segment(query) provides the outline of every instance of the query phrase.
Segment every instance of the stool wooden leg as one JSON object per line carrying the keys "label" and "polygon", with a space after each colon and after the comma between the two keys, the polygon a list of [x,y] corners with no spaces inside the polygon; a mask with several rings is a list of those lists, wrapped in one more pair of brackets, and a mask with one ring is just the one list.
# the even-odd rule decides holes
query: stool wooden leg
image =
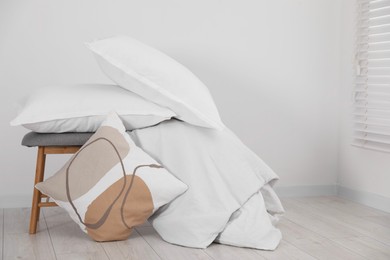
{"label": "stool wooden leg", "polygon": [[42,181],[43,181],[44,175],[45,163],[46,155],[44,152],[44,147],[39,146],[38,149],[37,159],[36,166],[36,171],[34,184],[33,195],[32,206],[31,211],[30,224],[29,233],[31,234],[35,234],[37,229],[37,224],[39,219],[40,211],[39,203],[41,199],[41,192],[37,189],[35,187],[36,184]]}

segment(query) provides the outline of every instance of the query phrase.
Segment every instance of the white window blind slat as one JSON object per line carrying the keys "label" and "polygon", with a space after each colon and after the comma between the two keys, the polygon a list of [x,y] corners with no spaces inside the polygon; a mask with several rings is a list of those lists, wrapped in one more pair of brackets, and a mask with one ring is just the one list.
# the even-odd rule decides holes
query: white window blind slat
{"label": "white window blind slat", "polygon": [[380,115],[376,114],[372,114],[360,113],[353,113],[354,116],[359,117],[365,118],[367,117],[374,118],[378,118],[380,120],[387,120],[388,116],[384,115],[380,116],[382,115],[378,114]]}
{"label": "white window blind slat", "polygon": [[361,83],[356,83],[356,89],[362,88],[366,89],[370,88],[375,89],[375,88],[380,89],[388,89],[386,88],[390,87],[390,84],[368,84],[365,82]]}
{"label": "white window blind slat", "polygon": [[360,20],[358,26],[362,28],[367,28],[379,26],[389,25],[390,23],[390,16],[381,16],[383,17],[373,18],[365,18]]}
{"label": "white window blind slat", "polygon": [[[388,132],[390,129],[386,127],[378,126],[368,126],[364,125],[356,124],[355,129],[356,127],[356,132],[360,132],[362,134],[368,134],[370,133],[379,135],[384,136],[389,136],[390,138],[390,134]],[[390,147],[389,148],[390,150]]]}
{"label": "white window blind slat", "polygon": [[357,0],[358,5],[364,12],[364,10],[368,11],[369,9],[374,10],[387,7],[390,5],[390,0]]}
{"label": "white window blind slat", "polygon": [[381,18],[389,15],[388,12],[388,10],[390,7],[374,8],[373,8],[369,6],[369,8],[366,8],[362,10],[362,14],[360,18],[360,20],[364,20],[377,18]]}
{"label": "white window blind slat", "polygon": [[[367,61],[377,60],[390,59],[390,51],[386,51],[388,50],[384,51],[377,51],[373,52],[371,51],[361,52],[356,56],[360,59],[369,60]],[[389,40],[390,42],[390,39]]]}
{"label": "white window blind slat", "polygon": [[375,126],[386,127],[390,127],[390,121],[386,119],[382,119],[378,118],[374,119],[373,118],[369,118],[366,116],[356,116],[355,120],[354,118],[354,123],[364,125]]}
{"label": "white window blind slat", "polygon": [[358,65],[362,68],[366,68],[371,67],[369,68],[384,67],[390,67],[390,60],[358,60]]}
{"label": "white window blind slat", "polygon": [[355,96],[355,100],[361,99],[374,100],[374,101],[377,100],[383,102],[388,101],[390,106],[390,93],[385,92],[381,92],[369,91],[365,90],[367,91],[357,91],[356,95]]}
{"label": "white window blind slat", "polygon": [[[370,28],[369,31],[370,34],[372,35],[376,35],[385,34],[390,32],[390,25],[382,25],[382,26]],[[368,29],[362,29],[360,35],[358,35],[359,37],[368,35]]]}
{"label": "white window blind slat", "polygon": [[356,108],[355,112],[357,113],[361,113],[366,112],[372,114],[376,114],[380,113],[381,114],[390,113],[389,108],[390,110],[390,106],[389,102],[382,102],[378,101],[374,102],[370,102],[365,100],[358,100],[360,101],[356,101],[356,103],[355,108]]}
{"label": "white window blind slat", "polygon": [[390,138],[389,136],[385,136],[385,137],[379,134],[371,134],[371,133],[366,135],[363,133],[357,133],[353,136],[357,139],[360,140],[365,140],[366,137],[367,139],[367,141],[380,142],[382,142],[382,138],[384,142],[384,143],[389,144],[390,142]]}
{"label": "white window blind slat", "polygon": [[365,106],[361,106],[363,107],[357,107],[355,111],[351,113],[354,115],[358,115],[370,117],[378,117],[386,119],[390,116],[390,112],[388,112],[388,108],[380,109],[382,108],[368,108]]}
{"label": "white window blind slat", "polygon": [[358,10],[356,42],[356,64],[357,68],[356,72],[353,116],[352,120],[354,128],[354,140],[352,145],[363,148],[386,152],[390,152],[390,0],[357,0],[358,6]]}
{"label": "white window blind slat", "polygon": [[[388,33],[377,34],[368,36],[360,36],[359,39],[359,43],[363,44],[368,43],[374,43],[389,42],[390,40],[390,32],[386,32]],[[367,49],[364,51],[368,51],[368,47]]]}
{"label": "white window blind slat", "polygon": [[384,144],[380,142],[375,142],[367,140],[361,140],[355,139],[352,145],[357,147],[372,150],[379,151],[383,152],[390,153],[389,145],[388,144]]}
{"label": "white window blind slat", "polygon": [[385,67],[381,68],[362,68],[361,74],[371,75],[373,76],[390,75],[390,67],[388,68]]}
{"label": "white window blind slat", "polygon": [[382,25],[382,26],[370,28],[371,29],[366,28],[362,28],[360,31],[360,35],[359,33],[358,37],[367,36],[368,34],[368,29],[371,35],[374,35],[388,33],[390,32],[390,25]]}
{"label": "white window blind slat", "polygon": [[388,89],[390,88],[390,84],[368,84],[364,85],[364,83],[362,84],[356,84],[355,92],[357,93],[364,92],[382,92],[387,93]]}
{"label": "white window blind slat", "polygon": [[[390,45],[390,42],[384,42],[372,44],[373,43],[358,43],[358,50],[359,48],[358,54],[366,52],[384,51],[388,50]],[[371,47],[370,48],[370,49],[367,48]]]}
{"label": "white window blind slat", "polygon": [[386,7],[390,6],[390,0],[383,0],[381,1],[365,1],[367,6],[368,4],[368,2],[370,2],[369,4],[372,10],[373,10]]}
{"label": "white window blind slat", "polygon": [[385,106],[382,108],[378,106],[378,107],[371,106],[373,107],[368,107],[365,105],[360,105],[362,106],[357,106],[355,112],[354,110],[353,114],[359,115],[376,116],[385,117],[385,118],[389,116],[390,112],[388,110],[389,108]]}
{"label": "white window blind slat", "polygon": [[359,84],[390,84],[390,76],[385,75],[385,76],[380,75],[374,76],[366,75],[362,75],[364,76],[359,76],[356,78],[356,82]]}

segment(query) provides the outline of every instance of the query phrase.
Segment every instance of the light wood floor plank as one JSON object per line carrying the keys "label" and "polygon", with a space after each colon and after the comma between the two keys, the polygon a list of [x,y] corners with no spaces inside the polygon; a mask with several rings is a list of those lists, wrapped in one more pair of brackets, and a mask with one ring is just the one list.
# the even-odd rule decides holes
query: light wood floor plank
{"label": "light wood floor plank", "polygon": [[335,239],[336,242],[345,247],[369,259],[382,260],[386,260],[390,259],[390,247],[369,237],[355,237],[353,238],[345,238]]}
{"label": "light wood floor plank", "polygon": [[268,251],[258,250],[258,254],[262,256],[266,259],[273,260],[285,259],[294,260],[313,260],[317,259],[313,257],[301,250],[285,241],[281,241],[281,242],[277,249],[273,251]]}
{"label": "light wood floor plank", "polygon": [[57,260],[88,260],[103,259],[107,259],[106,256],[102,256],[101,254],[94,252],[88,252],[82,253],[78,252],[80,253],[59,254],[57,254]]}
{"label": "light wood floor plank", "polygon": [[390,216],[365,216],[361,218],[363,218],[372,222],[376,223],[385,227],[390,228]]}
{"label": "light wood floor plank", "polygon": [[181,259],[190,260],[192,259],[197,260],[203,260],[207,259],[207,260],[211,259],[203,250],[184,247],[178,246],[165,242],[157,233],[152,227],[140,227],[136,229],[141,235],[155,251],[162,259],[177,260],[183,260]]}
{"label": "light wood floor plank", "polygon": [[42,218],[40,218],[36,235],[28,235],[28,229],[30,213],[30,209],[4,209],[4,236],[3,240],[4,246],[4,260],[9,259],[55,259],[54,251],[50,239],[45,222]]}
{"label": "light wood floor plank", "polygon": [[46,221],[50,234],[54,249],[58,259],[65,259],[68,257],[73,257],[67,259],[98,259],[96,260],[105,259],[109,259],[104,250],[101,244],[90,239],[80,228],[76,223],[72,221],[68,214],[62,209],[58,207],[51,208],[45,208],[42,212]]}
{"label": "light wood floor plank", "polygon": [[224,245],[213,243],[208,248],[204,249],[204,252],[212,258],[215,259],[231,260],[244,259],[249,260],[266,259],[257,253],[255,249],[242,248]]}
{"label": "light wood floor plank", "polygon": [[279,224],[280,229],[281,228],[284,239],[289,243],[315,258],[320,259],[364,259],[363,257],[356,253],[342,246],[337,243],[314,232],[287,219],[283,219]]}
{"label": "light wood floor plank", "polygon": [[337,208],[331,207],[332,203],[319,203],[314,197],[309,199],[293,199],[289,201],[293,203],[297,206],[301,208],[306,212],[310,211],[315,214],[320,218],[324,220],[328,220],[332,223],[337,223],[342,225],[351,230],[355,230],[365,236],[368,236],[372,238],[383,242],[390,246],[390,227],[386,227],[369,220],[367,217],[362,216],[357,216],[351,212],[346,212]]}
{"label": "light wood floor plank", "polygon": [[362,234],[354,230],[349,228],[342,224],[337,221],[333,221],[328,219],[324,219],[323,217],[308,210],[295,203],[291,199],[287,200],[283,200],[283,206],[287,209],[284,217],[302,226],[304,226],[312,231],[317,233],[327,238],[340,238],[347,237],[362,236]]}
{"label": "light wood floor plank", "polygon": [[4,210],[2,209],[0,209],[0,259],[3,260],[3,228],[4,218],[3,219],[4,212],[3,214]]}
{"label": "light wood floor plank", "polygon": [[[353,214],[357,216],[386,216],[390,217],[390,213],[389,213],[373,208],[351,201],[339,197],[331,196],[327,196],[325,197],[315,197],[315,200],[319,202],[326,203],[330,205],[335,208],[342,210],[347,213]],[[308,197],[308,199],[312,199],[312,197]]]}
{"label": "light wood floor plank", "polygon": [[121,259],[135,259],[154,260],[161,259],[152,248],[135,229],[128,240],[122,241],[112,242],[108,242],[102,243],[103,247],[110,259],[120,260]]}

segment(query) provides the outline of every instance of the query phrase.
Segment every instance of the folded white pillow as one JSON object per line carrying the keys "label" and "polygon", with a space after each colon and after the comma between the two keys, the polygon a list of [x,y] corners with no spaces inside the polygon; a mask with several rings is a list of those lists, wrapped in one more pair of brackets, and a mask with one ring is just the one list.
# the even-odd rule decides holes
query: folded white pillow
{"label": "folded white pillow", "polygon": [[115,85],[95,84],[81,84],[79,85],[55,86],[38,89],[29,96],[22,102],[20,111],[15,119],[10,122],[12,126],[22,125],[31,130],[37,132],[55,133],[68,132],[95,132],[104,120],[107,114],[111,111],[115,111],[121,118],[127,130],[131,130],[154,125],[162,121],[167,120],[176,115],[174,112],[167,108],[158,105],[146,100],[138,95]]}
{"label": "folded white pillow", "polygon": [[89,48],[95,55],[101,68],[105,74],[120,86],[138,94],[141,96],[158,104],[169,108],[177,114],[176,118],[194,125],[218,129],[224,128],[213,100],[207,88],[192,72],[176,61],[165,54],[134,39],[124,36],[119,36],[100,40],[87,44]]}

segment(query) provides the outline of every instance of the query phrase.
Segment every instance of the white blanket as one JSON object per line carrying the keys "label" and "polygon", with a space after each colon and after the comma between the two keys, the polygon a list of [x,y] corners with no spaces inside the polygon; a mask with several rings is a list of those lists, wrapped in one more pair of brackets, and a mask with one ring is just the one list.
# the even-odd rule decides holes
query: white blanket
{"label": "white blanket", "polygon": [[272,188],[274,181],[278,179],[277,175],[257,156],[250,150],[227,128],[221,131],[194,126],[174,119],[153,127],[133,131],[131,135],[136,143],[158,161],[178,178],[189,186],[187,192],[159,210],[151,219],[153,226],[163,239],[171,243],[190,247],[205,248],[214,241],[231,245],[271,250],[275,249],[281,240],[281,232],[273,226],[277,220],[277,215],[283,213],[283,208]]}

